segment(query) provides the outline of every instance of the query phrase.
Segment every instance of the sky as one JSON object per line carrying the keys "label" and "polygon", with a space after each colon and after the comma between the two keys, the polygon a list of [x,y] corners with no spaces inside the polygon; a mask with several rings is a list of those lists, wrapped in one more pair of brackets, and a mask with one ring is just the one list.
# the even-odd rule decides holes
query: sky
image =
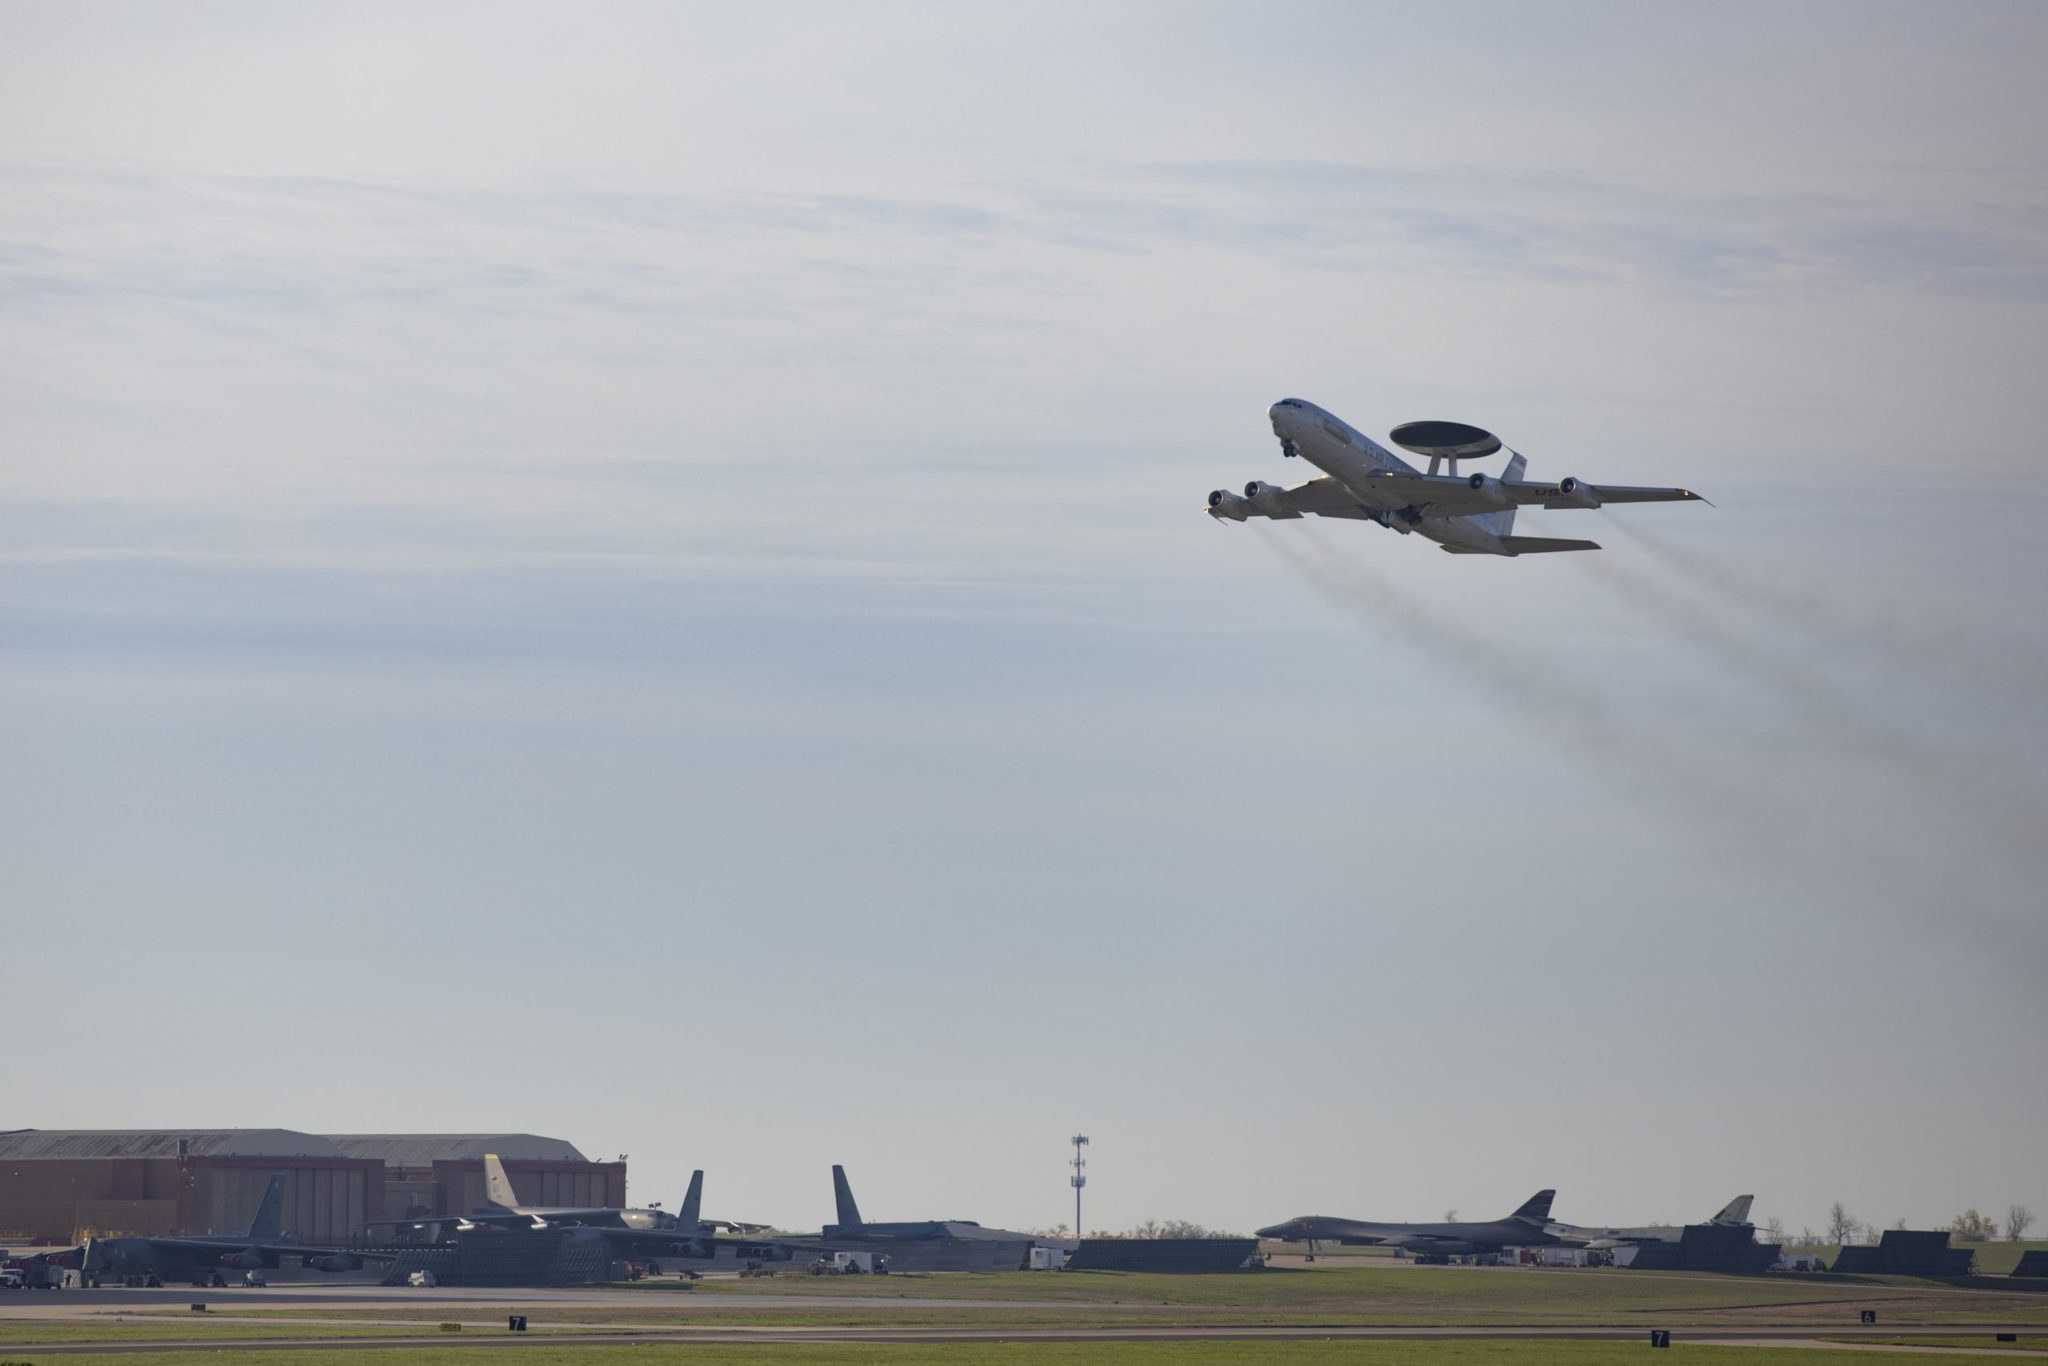
{"label": "sky", "polygon": [[[1391,1219],[1502,1215],[1543,1186],[1575,1223],[1702,1220],[1739,1192],[1797,1231],[1836,1202],[1880,1225],[2047,1204],[2048,969],[2043,355],[2048,355],[2048,12],[2033,4],[1595,5],[140,5],[0,3],[0,867],[9,1019],[44,1045],[6,1052],[0,1127],[286,1127],[318,1132],[537,1131],[631,1163],[631,1199],[674,1201],[701,1166],[707,1215],[817,1228],[840,1161],[870,1215],[1046,1228],[1073,1219],[1066,1140],[1088,1133],[1087,1228],[1174,1217],[1238,1231],[1308,1212]],[[1598,539],[1597,555],[1462,558],[1361,523],[1215,524],[1208,490],[1293,480],[1264,411],[1293,394],[1376,434],[1420,417],[1479,423],[1528,456],[1532,477],[1694,487],[1702,504],[1523,514],[1517,531]]]}

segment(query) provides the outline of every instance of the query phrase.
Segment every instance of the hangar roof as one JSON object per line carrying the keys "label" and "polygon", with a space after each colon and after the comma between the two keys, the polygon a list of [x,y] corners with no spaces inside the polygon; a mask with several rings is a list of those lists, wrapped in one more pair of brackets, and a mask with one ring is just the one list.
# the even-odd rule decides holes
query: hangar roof
{"label": "hangar roof", "polygon": [[351,1157],[374,1157],[389,1165],[405,1167],[425,1167],[436,1161],[479,1160],[488,1153],[510,1160],[585,1162],[589,1161],[571,1144],[564,1140],[522,1133],[499,1133],[491,1134],[367,1134],[327,1136],[341,1154]]}
{"label": "hangar roof", "polygon": [[178,1158],[180,1140],[185,1142],[188,1155],[211,1157],[233,1156],[341,1158],[349,1155],[327,1137],[282,1129],[246,1129],[50,1130],[26,1129],[0,1132],[0,1160],[119,1158]]}

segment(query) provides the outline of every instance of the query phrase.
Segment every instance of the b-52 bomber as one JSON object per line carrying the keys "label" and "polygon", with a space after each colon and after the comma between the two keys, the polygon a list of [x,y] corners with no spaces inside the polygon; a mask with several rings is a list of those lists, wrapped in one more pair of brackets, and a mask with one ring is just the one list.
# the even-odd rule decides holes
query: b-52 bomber
{"label": "b-52 bomber", "polygon": [[[486,1202],[463,1215],[430,1215],[394,1221],[373,1221],[373,1225],[384,1225],[412,1229],[432,1229],[450,1225],[463,1232],[481,1227],[522,1228],[538,1231],[569,1226],[643,1230],[674,1229],[682,1220],[657,1208],[628,1208],[589,1206],[539,1206],[520,1203],[500,1156],[486,1153],[483,1158]],[[702,1173],[698,1172],[692,1182],[689,1208],[694,1211]],[[695,1233],[693,1212],[689,1232]]]}
{"label": "b-52 bomber", "polygon": [[1543,1189],[1503,1219],[1482,1222],[1384,1223],[1325,1216],[1303,1216],[1256,1231],[1259,1238],[1308,1242],[1312,1253],[1317,1242],[1397,1247],[1423,1258],[1498,1252],[1504,1246],[1554,1246],[1565,1241],[1549,1230],[1550,1210],[1555,1191]]}
{"label": "b-52 bomber", "polygon": [[261,1284],[261,1271],[278,1267],[283,1256],[297,1257],[306,1267],[323,1271],[356,1271],[368,1260],[389,1260],[388,1255],[300,1244],[282,1234],[284,1171],[274,1172],[247,1233],[239,1235],[126,1236],[88,1239],[78,1255],[78,1265],[89,1282],[115,1278],[152,1286],[188,1278],[194,1285],[225,1285],[222,1268],[243,1271],[251,1284]]}
{"label": "b-52 bomber", "polygon": [[1414,421],[1393,429],[1389,439],[1409,452],[1428,457],[1428,471],[1421,472],[1331,413],[1301,399],[1287,397],[1269,408],[1269,419],[1284,456],[1303,458],[1325,474],[1289,488],[1253,480],[1241,496],[1220,488],[1209,495],[1208,512],[1218,520],[1243,521],[1253,517],[1297,519],[1306,514],[1374,522],[1404,535],[1419,534],[1449,553],[1505,556],[1600,549],[1594,541],[1517,535],[1512,532],[1517,508],[1592,509],[1615,503],[1706,500],[1686,489],[1592,484],[1570,476],[1553,483],[1525,481],[1526,457],[1513,451],[1499,478],[1478,471],[1460,478],[1458,462],[1490,457],[1504,448],[1498,437],[1476,426],[1448,421]]}

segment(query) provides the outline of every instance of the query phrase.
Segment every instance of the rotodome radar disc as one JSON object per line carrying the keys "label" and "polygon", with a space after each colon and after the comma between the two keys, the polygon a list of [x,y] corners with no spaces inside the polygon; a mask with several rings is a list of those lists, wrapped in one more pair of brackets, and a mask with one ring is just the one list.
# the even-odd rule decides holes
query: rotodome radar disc
{"label": "rotodome radar disc", "polygon": [[1458,460],[1486,457],[1501,449],[1502,441],[1483,429],[1459,422],[1425,420],[1407,423],[1393,429],[1389,435],[1394,443],[1411,452],[1428,457]]}

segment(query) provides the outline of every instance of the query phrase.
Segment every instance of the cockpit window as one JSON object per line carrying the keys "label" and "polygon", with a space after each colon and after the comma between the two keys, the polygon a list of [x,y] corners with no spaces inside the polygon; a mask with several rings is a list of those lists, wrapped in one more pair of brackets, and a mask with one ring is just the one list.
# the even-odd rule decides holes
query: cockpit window
{"label": "cockpit window", "polygon": [[1305,405],[1298,399],[1288,398],[1281,401],[1277,406],[1285,408],[1301,408]]}

